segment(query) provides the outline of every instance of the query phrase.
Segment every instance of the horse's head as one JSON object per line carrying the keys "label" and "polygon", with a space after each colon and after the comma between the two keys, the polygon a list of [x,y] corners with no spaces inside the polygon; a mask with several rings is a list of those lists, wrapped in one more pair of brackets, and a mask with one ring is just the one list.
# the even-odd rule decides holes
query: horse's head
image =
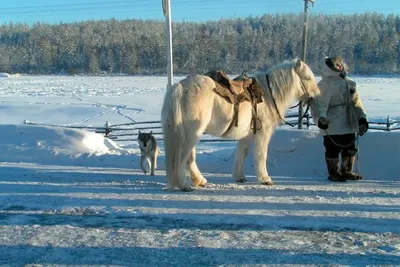
{"label": "horse's head", "polygon": [[306,102],[311,98],[316,96],[320,94],[320,91],[315,80],[315,77],[308,65],[299,59],[296,63],[294,68],[299,77],[301,86],[297,93],[297,97],[300,101],[305,102]]}

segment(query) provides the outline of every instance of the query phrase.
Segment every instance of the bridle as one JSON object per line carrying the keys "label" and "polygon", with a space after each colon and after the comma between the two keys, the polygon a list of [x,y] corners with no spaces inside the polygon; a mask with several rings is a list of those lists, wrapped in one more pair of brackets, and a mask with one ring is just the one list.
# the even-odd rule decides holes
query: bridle
{"label": "bridle", "polygon": [[[271,95],[272,101],[274,105],[276,111],[281,120],[282,121],[287,125],[294,127],[298,125],[301,120],[302,122],[302,120],[308,112],[310,105],[307,105],[307,108],[303,114],[299,119],[297,123],[290,123],[287,121],[285,119],[280,113],[273,95],[272,88],[270,82],[269,76],[270,75],[266,74],[267,88],[268,86]],[[308,97],[309,99],[311,98],[310,95],[306,89],[306,86],[305,86],[302,78],[296,69],[296,74],[299,76],[301,84],[301,87],[303,91]],[[298,103],[297,105],[293,107],[295,107],[299,105]]]}

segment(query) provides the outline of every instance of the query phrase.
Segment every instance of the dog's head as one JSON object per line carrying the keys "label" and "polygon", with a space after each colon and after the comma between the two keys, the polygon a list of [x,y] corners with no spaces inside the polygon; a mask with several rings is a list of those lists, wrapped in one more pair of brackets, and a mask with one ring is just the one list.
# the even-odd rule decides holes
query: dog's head
{"label": "dog's head", "polygon": [[138,142],[141,149],[145,149],[149,147],[151,147],[151,143],[153,139],[152,136],[152,131],[149,133],[143,133],[139,131],[138,138]]}

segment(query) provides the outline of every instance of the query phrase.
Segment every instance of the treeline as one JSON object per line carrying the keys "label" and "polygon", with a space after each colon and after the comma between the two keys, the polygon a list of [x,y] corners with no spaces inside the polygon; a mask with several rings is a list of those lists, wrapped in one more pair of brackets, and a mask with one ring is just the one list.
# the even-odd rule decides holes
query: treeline
{"label": "treeline", "polygon": [[[166,62],[165,21],[129,20],[119,21],[113,20],[55,24],[37,23],[32,25],[12,23],[0,25],[0,72],[43,74],[67,73],[72,74],[166,74]],[[224,70],[229,73],[238,73],[245,69],[251,72],[267,68],[284,60],[301,56],[303,21],[303,14],[267,14],[261,17],[213,21],[203,23],[183,22],[173,24],[173,40],[174,72],[179,74],[200,73],[216,68]],[[399,42],[400,20],[399,15],[384,15],[376,13],[367,13],[360,15],[331,15],[319,14],[310,16],[308,34],[307,61],[312,67],[316,67],[322,56],[340,55],[345,58],[353,74],[400,74],[400,46]]]}

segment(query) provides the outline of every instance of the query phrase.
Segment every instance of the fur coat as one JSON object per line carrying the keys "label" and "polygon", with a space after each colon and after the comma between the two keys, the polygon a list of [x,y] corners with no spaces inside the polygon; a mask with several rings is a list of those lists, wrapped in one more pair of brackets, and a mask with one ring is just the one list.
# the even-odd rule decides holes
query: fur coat
{"label": "fur coat", "polygon": [[352,80],[348,78],[342,78],[339,73],[329,68],[323,59],[319,66],[319,68],[322,78],[318,84],[321,94],[314,98],[312,105],[312,115],[315,122],[317,123],[319,117],[326,117],[329,121],[329,128],[326,130],[320,130],[320,135],[337,135],[353,133],[358,133],[359,129],[358,121],[362,118],[366,119],[366,114],[363,108],[361,99],[356,88],[356,83]]}

